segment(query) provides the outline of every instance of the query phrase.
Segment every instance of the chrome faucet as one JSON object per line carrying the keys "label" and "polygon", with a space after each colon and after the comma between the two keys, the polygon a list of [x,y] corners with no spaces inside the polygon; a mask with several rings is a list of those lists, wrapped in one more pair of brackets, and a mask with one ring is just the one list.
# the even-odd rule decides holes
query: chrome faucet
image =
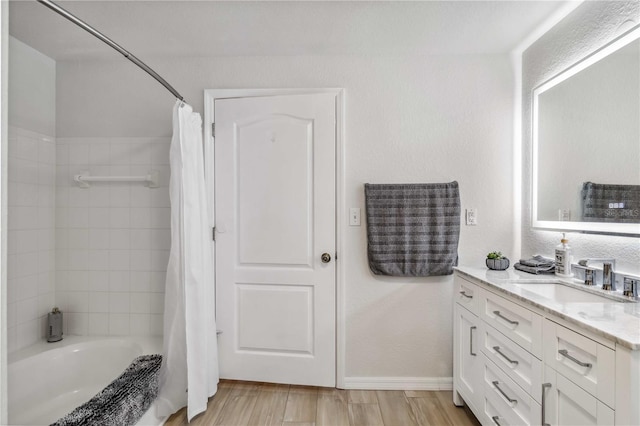
{"label": "chrome faucet", "polygon": [[608,291],[615,291],[616,289],[615,284],[615,280],[613,276],[613,272],[612,263],[608,262],[603,262],[603,282],[602,289]]}
{"label": "chrome faucet", "polygon": [[615,291],[615,281],[614,272],[616,263],[616,259],[612,258],[586,258],[578,261],[578,265],[585,269],[585,285],[591,286],[596,284],[596,270],[593,268],[588,266],[589,262],[598,262],[603,264],[602,275],[602,290]]}

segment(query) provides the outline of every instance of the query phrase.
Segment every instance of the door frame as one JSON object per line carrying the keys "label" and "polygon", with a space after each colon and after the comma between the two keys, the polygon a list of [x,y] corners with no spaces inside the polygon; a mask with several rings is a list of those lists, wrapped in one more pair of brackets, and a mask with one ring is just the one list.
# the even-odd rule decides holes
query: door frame
{"label": "door frame", "polygon": [[[206,180],[206,187],[208,195],[214,193],[214,173],[207,172],[214,170],[214,139],[212,135],[212,126],[215,116],[215,99],[307,94],[332,93],[336,99],[336,174],[335,178],[336,186],[336,216],[335,220],[336,226],[336,267],[335,310],[336,314],[335,323],[336,351],[335,355],[336,369],[336,388],[344,388],[345,384],[346,343],[345,338],[346,331],[345,324],[345,286],[343,261],[344,232],[348,215],[345,209],[344,131],[345,113],[344,102],[345,94],[343,88],[313,88],[291,89],[259,89],[240,88],[236,89],[208,89],[204,91],[204,148]],[[215,224],[215,213],[213,205],[209,206],[211,224]]]}

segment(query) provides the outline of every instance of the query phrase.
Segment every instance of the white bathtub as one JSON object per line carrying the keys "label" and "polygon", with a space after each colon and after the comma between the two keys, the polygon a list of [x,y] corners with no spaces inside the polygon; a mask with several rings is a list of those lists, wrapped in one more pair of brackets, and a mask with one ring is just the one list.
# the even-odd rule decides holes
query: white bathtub
{"label": "white bathtub", "polygon": [[[162,353],[162,338],[124,338],[67,336],[61,342],[51,343],[42,342],[10,355],[8,369],[8,381],[9,425],[49,425],[90,399],[124,371],[136,356],[145,354]],[[155,408],[153,404],[138,424],[143,425],[161,425],[165,419],[155,418]]]}

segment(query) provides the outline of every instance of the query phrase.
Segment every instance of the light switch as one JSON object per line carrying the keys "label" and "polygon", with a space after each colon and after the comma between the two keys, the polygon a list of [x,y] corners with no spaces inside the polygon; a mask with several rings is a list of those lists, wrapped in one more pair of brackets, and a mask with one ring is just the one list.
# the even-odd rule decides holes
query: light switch
{"label": "light switch", "polygon": [[361,224],[361,209],[359,208],[350,208],[349,217],[349,225],[352,226],[360,226]]}
{"label": "light switch", "polygon": [[477,225],[477,209],[475,208],[468,208],[467,210],[466,208],[466,213],[465,218],[466,216],[466,225],[473,226]]}

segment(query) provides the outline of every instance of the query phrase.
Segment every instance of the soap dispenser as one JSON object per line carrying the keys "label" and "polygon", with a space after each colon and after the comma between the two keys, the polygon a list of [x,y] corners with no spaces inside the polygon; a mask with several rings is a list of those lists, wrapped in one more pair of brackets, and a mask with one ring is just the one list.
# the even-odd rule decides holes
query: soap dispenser
{"label": "soap dispenser", "polygon": [[561,240],[561,244],[558,245],[555,250],[555,275],[563,277],[572,277],[571,268],[571,249],[568,244],[568,240],[564,232]]}

